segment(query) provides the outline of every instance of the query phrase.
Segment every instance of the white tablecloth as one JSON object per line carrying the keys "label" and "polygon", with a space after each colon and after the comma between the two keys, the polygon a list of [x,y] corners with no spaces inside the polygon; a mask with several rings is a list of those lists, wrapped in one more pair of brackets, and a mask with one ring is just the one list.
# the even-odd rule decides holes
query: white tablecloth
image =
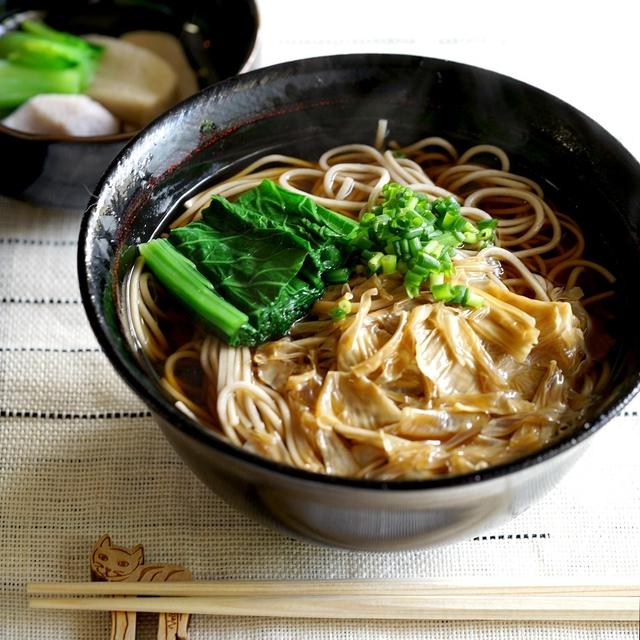
{"label": "white tablecloth", "polygon": [[[88,579],[88,556],[92,543],[109,531],[118,545],[144,544],[148,562],[176,562],[190,568],[197,579],[238,578],[393,578],[483,576],[534,578],[548,576],[626,578],[640,576],[639,399],[594,438],[588,452],[549,495],[506,526],[436,550],[385,554],[338,551],[298,542],[262,527],[235,511],[201,485],[165,441],[143,405],[118,378],[98,348],[79,300],[75,261],[80,212],[47,210],[1,197],[0,212],[0,638],[100,640],[108,637],[108,617],[99,613],[32,612],[26,608],[25,582]],[[630,10],[623,2],[569,8],[556,1],[531,4],[499,3],[363,2],[292,3],[281,0],[262,0],[261,64],[334,52],[383,51],[414,53],[460,60],[506,72],[556,93],[592,115],[640,156],[640,132],[636,123],[638,87],[632,64],[640,51]],[[372,639],[489,640],[515,638],[584,640],[638,638],[637,623],[382,622],[194,617],[191,629],[192,639]],[[139,638],[155,638],[152,619],[145,618]]]}

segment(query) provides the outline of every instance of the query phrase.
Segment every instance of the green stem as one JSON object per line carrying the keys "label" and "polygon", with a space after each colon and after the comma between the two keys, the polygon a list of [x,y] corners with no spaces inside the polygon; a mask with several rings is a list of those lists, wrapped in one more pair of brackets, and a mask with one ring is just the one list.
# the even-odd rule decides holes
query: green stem
{"label": "green stem", "polygon": [[157,239],[140,245],[139,250],[150,270],[163,286],[198,317],[217,330],[227,342],[231,342],[249,319],[247,315],[229,303],[217,294],[212,284],[198,271],[193,263],[174,248],[167,239]]}

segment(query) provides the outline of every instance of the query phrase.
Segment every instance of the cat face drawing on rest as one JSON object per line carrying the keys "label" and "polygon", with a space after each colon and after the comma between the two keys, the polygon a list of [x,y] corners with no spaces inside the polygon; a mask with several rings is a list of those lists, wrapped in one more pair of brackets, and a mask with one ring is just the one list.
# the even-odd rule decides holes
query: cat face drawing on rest
{"label": "cat face drawing on rest", "polygon": [[[190,581],[194,578],[190,571],[178,565],[144,564],[144,553],[142,544],[129,549],[113,545],[109,534],[104,534],[94,546],[91,556],[91,569],[94,579],[110,581],[147,582]],[[159,617],[157,638],[165,640],[188,640],[188,626],[191,615],[180,613],[160,613]],[[134,639],[136,630],[136,612],[112,612],[112,640]]]}
{"label": "cat face drawing on rest", "polygon": [[109,535],[105,534],[99,541],[94,548],[91,563],[92,570],[99,579],[111,581],[123,581],[131,578],[136,571],[143,565],[144,558],[143,545],[137,545],[131,549],[115,546],[112,543]]}

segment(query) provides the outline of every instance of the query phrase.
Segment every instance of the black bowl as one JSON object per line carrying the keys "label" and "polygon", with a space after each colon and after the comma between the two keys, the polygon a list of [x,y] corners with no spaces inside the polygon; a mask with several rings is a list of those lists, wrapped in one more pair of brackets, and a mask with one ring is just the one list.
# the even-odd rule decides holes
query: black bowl
{"label": "black bowl", "polygon": [[315,158],[325,148],[348,142],[372,142],[378,118],[388,118],[393,138],[406,143],[426,135],[443,135],[461,146],[483,142],[500,145],[513,157],[513,170],[546,180],[545,186],[583,226],[594,257],[599,258],[618,276],[618,304],[621,309],[634,308],[635,275],[640,272],[640,165],[611,135],[582,113],[547,93],[493,72],[446,61],[395,55],[348,55],[289,62],[221,82],[169,112],[131,142],[111,166],[97,189],[82,226],[79,247],[79,275],[84,305],[99,342],[120,375],[149,406],[163,432],[191,469],[215,492],[250,515],[303,538],[353,549],[407,549],[447,542],[493,526],[520,513],[560,478],[586,447],[592,435],[619,412],[637,390],[640,378],[640,343],[634,320],[629,313],[618,314],[613,333],[617,339],[610,382],[602,400],[593,406],[579,429],[545,450],[512,463],[465,476],[418,482],[363,481],[318,475],[276,464],[229,445],[188,419],[159,390],[130,349],[123,317],[122,279],[132,259],[131,245],[149,238],[172,213],[178,203],[212,177],[225,175],[265,152],[284,152]]}
{"label": "black bowl", "polygon": [[[73,0],[62,4],[54,0],[9,0],[0,4],[6,13],[0,17],[0,35],[17,28],[23,20],[30,18],[42,19],[56,29],[77,34],[97,33],[115,36],[134,30],[150,30],[168,32],[178,37],[202,88],[255,66],[258,52],[258,11],[254,0],[211,0],[205,3],[194,0],[174,0],[152,3],[141,0]],[[82,138],[27,134],[6,127],[0,123],[0,147],[5,157],[15,158],[16,162],[6,163],[0,173],[0,193],[19,197],[45,205],[82,209],[109,164],[135,132]]]}

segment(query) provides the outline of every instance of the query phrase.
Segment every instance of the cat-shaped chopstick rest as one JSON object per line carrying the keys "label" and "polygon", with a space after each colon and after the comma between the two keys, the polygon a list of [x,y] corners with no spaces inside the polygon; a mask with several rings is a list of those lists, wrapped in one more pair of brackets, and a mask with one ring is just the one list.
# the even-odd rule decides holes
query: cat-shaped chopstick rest
{"label": "cat-shaped chopstick rest", "polygon": [[[145,564],[143,545],[137,545],[130,549],[113,545],[109,535],[105,534],[96,542],[91,555],[91,565],[92,579],[100,581],[161,582],[176,581],[189,581],[193,579],[191,572],[184,568],[176,565],[165,565]],[[188,630],[189,614],[168,614],[160,613],[157,640],[188,640]],[[112,612],[111,640],[135,640],[136,632],[136,612]]]}

